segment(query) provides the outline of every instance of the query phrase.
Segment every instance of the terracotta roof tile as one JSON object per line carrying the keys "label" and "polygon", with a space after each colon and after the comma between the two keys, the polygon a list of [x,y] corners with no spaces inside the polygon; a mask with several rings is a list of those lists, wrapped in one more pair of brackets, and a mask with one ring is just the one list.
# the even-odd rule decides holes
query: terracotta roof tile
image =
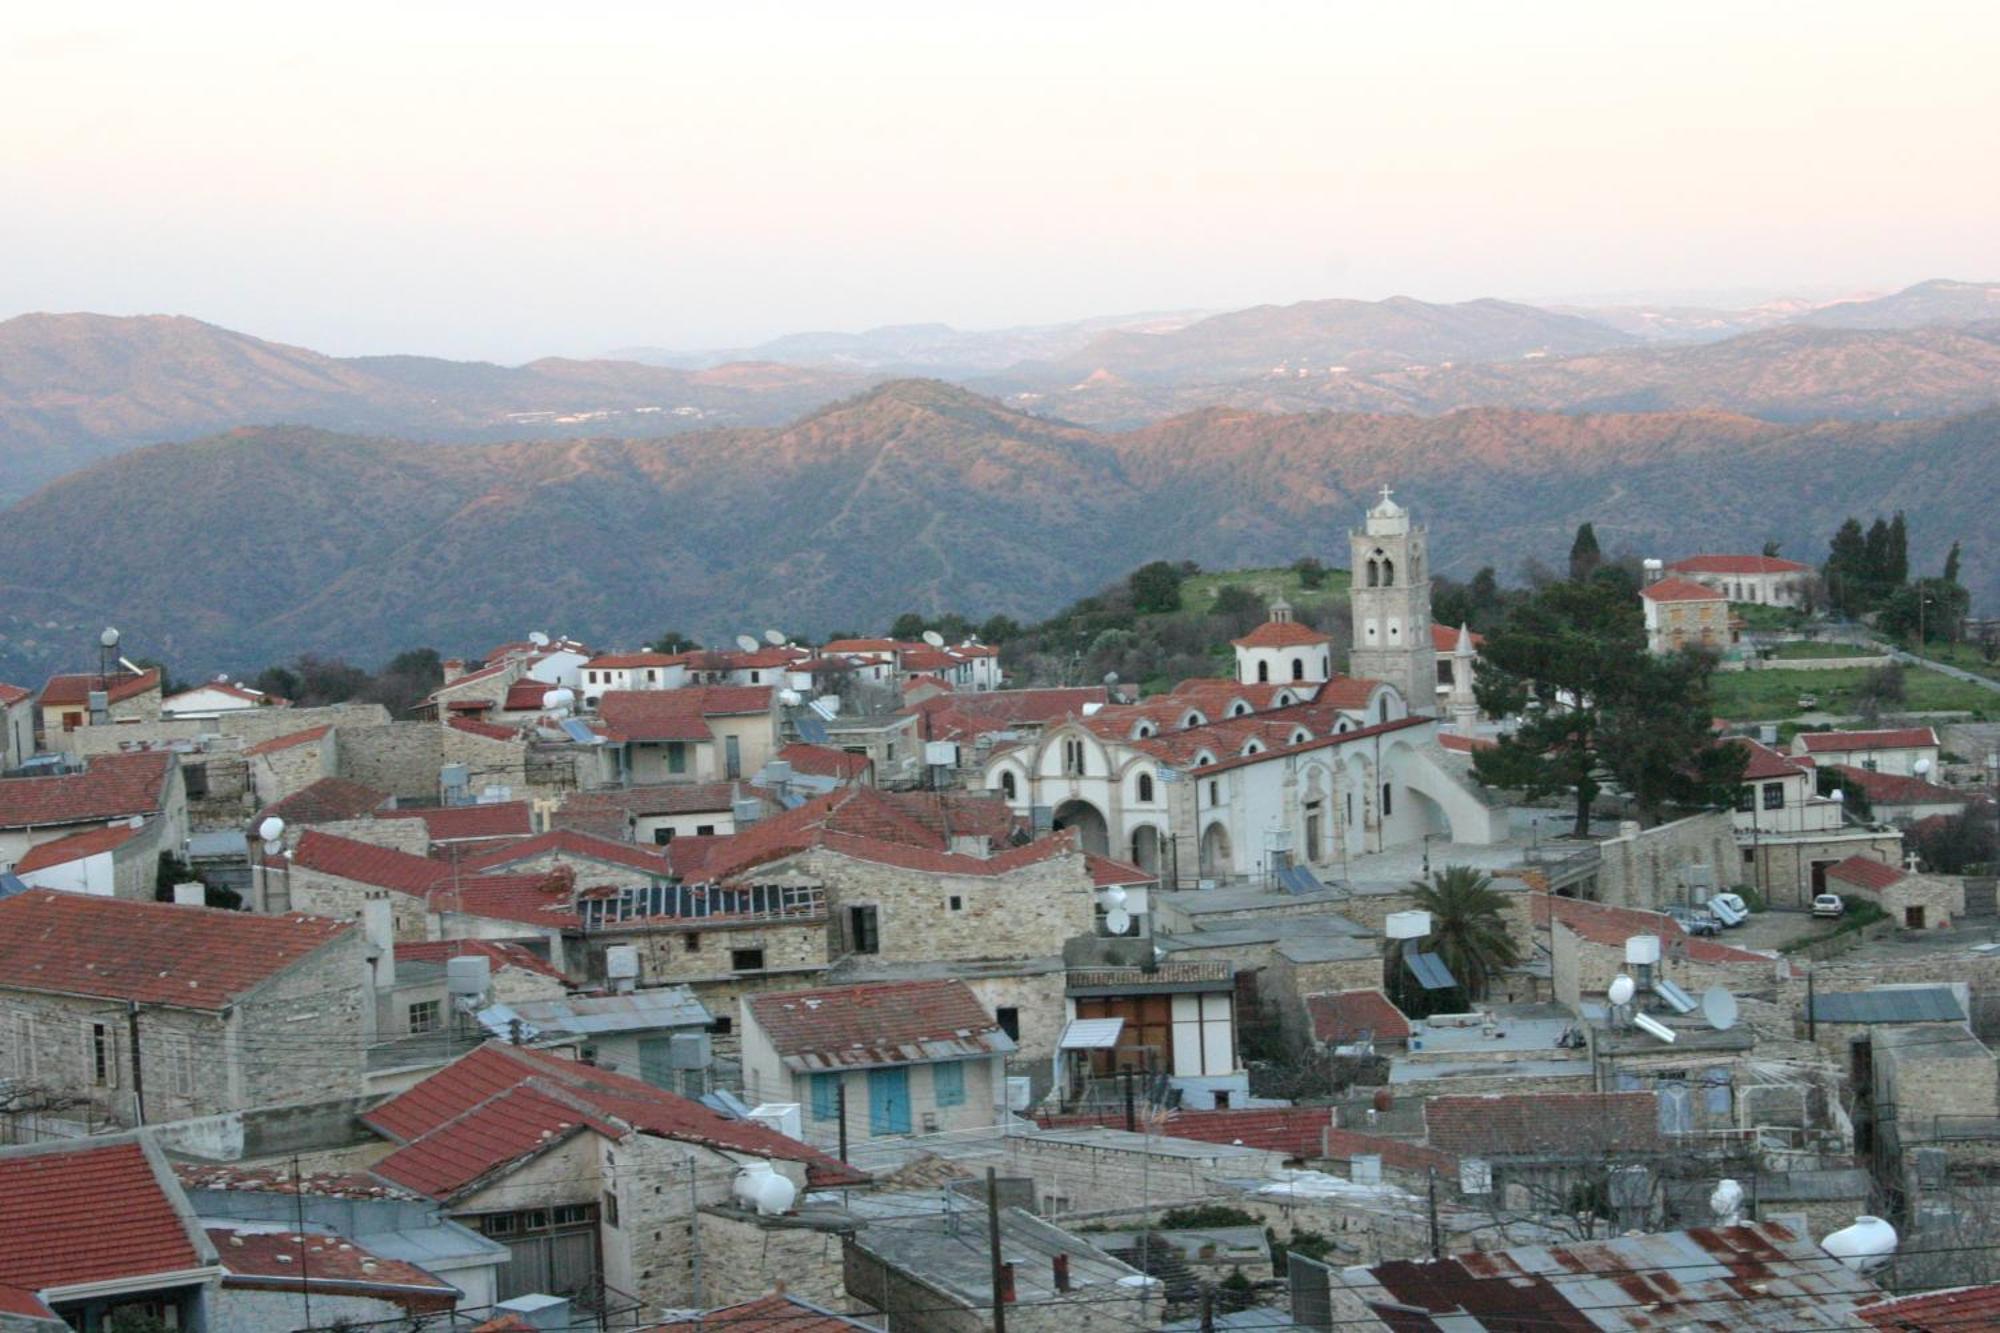
{"label": "terracotta roof tile", "polygon": [[445,721],[445,725],[463,733],[501,741],[521,741],[521,732],[519,726],[487,722],[463,716],[452,716]]}
{"label": "terracotta roof tile", "polygon": [[430,910],[518,923],[544,929],[576,928],[581,922],[574,908],[575,876],[566,869],[525,874],[446,875],[432,884],[426,898]]}
{"label": "terracotta roof tile", "polygon": [[122,822],[36,845],[24,854],[15,864],[15,873],[24,873],[70,862],[113,850],[129,841],[140,832],[140,828]]}
{"label": "terracotta roof tile", "polygon": [[1745,575],[1811,572],[1811,566],[1773,556],[1745,555],[1704,554],[1681,559],[1671,563],[1665,567],[1676,572]]}
{"label": "terracotta roof tile", "polygon": [[1537,926],[1545,926],[1556,920],[1581,938],[1602,946],[1619,947],[1633,935],[1648,934],[1658,935],[1664,943],[1683,950],[1691,962],[1774,966],[1773,958],[1723,944],[1713,939],[1688,935],[1673,918],[1664,914],[1539,893],[1531,895],[1531,908]]}
{"label": "terracotta roof tile", "polygon": [[1838,879],[1843,883],[1878,893],[1903,881],[1908,876],[1903,870],[1860,855],[1854,855],[1828,868],[1825,874],[1829,880]]}
{"label": "terracotta roof tile", "polygon": [[1658,1101],[1652,1092],[1449,1095],[1429,1098],[1424,1105],[1429,1146],[1459,1156],[1530,1156],[1595,1151],[1655,1152],[1667,1147],[1659,1128]]}
{"label": "terracotta roof tile", "polygon": [[292,852],[291,865],[338,878],[419,896],[450,871],[448,867],[433,859],[313,829],[303,835]]}
{"label": "terracotta roof tile", "polygon": [[171,1195],[138,1142],[122,1142],[0,1152],[0,1232],[9,1239],[0,1249],[0,1284],[31,1292],[87,1283],[185,1271],[206,1263]]}
{"label": "terracotta roof tile", "polygon": [[1717,743],[1746,749],[1748,755],[1742,775],[1743,780],[1762,780],[1795,777],[1806,770],[1797,759],[1783,754],[1753,739],[1745,737],[1732,737]]}
{"label": "terracotta roof tile", "polygon": [[1327,646],[1330,642],[1328,634],[1294,621],[1279,621],[1271,620],[1259,625],[1248,634],[1232,641],[1233,646],[1252,649],[1265,648],[1279,649],[1293,647]]}
{"label": "terracotta roof tile", "polygon": [[510,968],[529,972],[569,984],[570,980],[565,974],[524,946],[511,942],[476,939],[451,939],[396,943],[394,952],[397,962],[418,962],[442,964],[451,958],[477,956],[487,958],[496,972]]}
{"label": "terracotta roof tile", "polygon": [[162,751],[131,753],[93,757],[82,774],[0,779],[0,827],[19,827],[104,821],[136,814],[154,814],[162,810],[169,771],[175,762],[172,754]]}
{"label": "terracotta roof tile", "polygon": [[100,679],[107,681],[106,695],[108,703],[116,703],[158,689],[161,675],[157,669],[150,669],[137,675],[121,670],[105,678],[94,672],[57,674],[50,677],[42,689],[40,702],[44,707],[59,706],[87,706],[90,693],[97,689]]}
{"label": "terracotta roof tile", "polygon": [[268,916],[189,906],[100,898],[35,889],[0,900],[0,986],[129,1000],[203,1010],[223,1010],[247,992],[353,928],[353,923],[300,915]]}
{"label": "terracotta roof tile", "polygon": [[457,1289],[414,1264],[373,1254],[356,1241],[324,1232],[296,1232],[246,1224],[234,1226],[210,1224],[204,1228],[226,1272],[225,1279],[251,1279],[256,1287],[303,1287],[390,1288],[402,1295],[449,1300],[457,1295]]}
{"label": "terracotta roof tile", "polygon": [[1370,1037],[1384,1041],[1405,1040],[1412,1034],[1408,1019],[1381,989],[1371,988],[1309,995],[1306,1002],[1315,1041],[1329,1044],[1346,1044]]}
{"label": "terracotta roof tile", "polygon": [[433,843],[510,838],[527,838],[533,833],[531,807],[524,801],[456,806],[397,809],[379,812],[379,818],[420,818],[426,826]]}
{"label": "terracotta roof tile", "polygon": [[542,1152],[587,1129],[616,1140],[624,1131],[612,1117],[598,1114],[538,1078],[523,1077],[378,1161],[372,1169],[382,1178],[427,1197],[448,1201],[475,1183]]}
{"label": "terracotta roof tile", "polygon": [[1681,579],[1668,578],[1643,587],[1640,595],[1647,600],[1658,602],[1693,601],[1723,601],[1727,599],[1721,593],[1704,585]]}
{"label": "terracotta roof tile", "polygon": [[776,758],[790,764],[796,772],[810,775],[832,777],[850,781],[864,775],[872,762],[865,754],[853,754],[827,746],[799,742],[786,745],[778,753]]}
{"label": "terracotta roof tile", "polygon": [[1861,1307],[1856,1313],[1872,1327],[1899,1333],[1992,1333],[2000,1328],[2000,1283],[1894,1297]]}
{"label": "terracotta roof tile", "polygon": [[34,691],[4,682],[0,682],[0,707],[6,707],[31,697]]}
{"label": "terracotta roof tile", "polygon": [[1940,744],[1935,731],[1928,727],[1866,731],[1798,732],[1795,738],[1808,754],[1861,750],[1920,748],[1935,748]]}
{"label": "terracotta roof tile", "polygon": [[584,669],[613,670],[626,670],[650,668],[664,668],[686,664],[694,654],[688,653],[671,654],[652,652],[636,652],[617,654],[607,654],[587,660],[583,665]]}
{"label": "terracotta roof tile", "polygon": [[802,1070],[838,1069],[973,1058],[1012,1051],[1015,1047],[963,980],[951,979],[876,983],[801,991],[766,992],[746,997],[745,1004],[779,1056],[790,1067]]}
{"label": "terracotta roof tile", "polygon": [[668,862],[660,850],[565,829],[560,829],[505,846],[465,855],[459,860],[460,870],[497,871],[521,862],[546,856],[581,859],[640,871],[651,877],[666,878],[670,872]]}
{"label": "terracotta roof tile", "polygon": [[332,730],[331,723],[317,726],[275,737],[247,747],[243,753],[247,756],[258,756],[277,752],[318,741],[326,737]]}
{"label": "terracotta roof tile", "polygon": [[1160,877],[1157,873],[1147,871],[1137,866],[1108,857],[1090,853],[1085,853],[1086,865],[1094,885],[1100,888],[1157,883]]}
{"label": "terracotta roof tile", "polygon": [[[1459,629],[1434,622],[1431,627],[1431,636],[1434,648],[1438,653],[1448,655],[1455,652],[1460,633]],[[1485,639],[1483,635],[1473,632],[1470,637],[1475,650],[1483,646]]]}
{"label": "terracotta roof tile", "polygon": [[1972,794],[1937,785],[1917,777],[1900,775],[1843,764],[1828,765],[1826,770],[1837,774],[1864,793],[1870,801],[1888,804],[1966,804]]}
{"label": "terracotta roof tile", "polygon": [[302,827],[357,819],[382,811],[394,798],[391,793],[340,777],[324,777],[264,808],[251,822],[253,828],[268,817],[279,816],[289,824]]}

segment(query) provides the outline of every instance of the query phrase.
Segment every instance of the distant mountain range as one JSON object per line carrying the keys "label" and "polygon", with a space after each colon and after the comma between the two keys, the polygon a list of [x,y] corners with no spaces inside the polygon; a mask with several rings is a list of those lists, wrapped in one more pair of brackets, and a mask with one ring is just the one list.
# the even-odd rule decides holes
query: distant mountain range
{"label": "distant mountain range", "polygon": [[71,470],[132,445],[197,437],[246,424],[285,422],[454,442],[592,434],[665,434],[721,424],[776,424],[870,382],[861,377],[827,369],[769,364],[724,366],[693,372],[621,362],[544,359],[517,368],[416,356],[338,358],[253,337],[184,317],[36,313],[0,322],[0,501],[14,498]]}
{"label": "distant mountain range", "polygon": [[[1951,539],[1987,536],[1999,485],[2000,410],[1946,420],[1787,424],[1710,411],[1597,415],[1477,409],[1437,417],[1203,409],[1126,432],[1104,433],[1024,414],[942,382],[898,380],[813,412],[787,427],[711,430],[660,438],[497,443],[444,449],[302,428],[245,429],[193,443],[141,449],[66,478],[0,515],[0,677],[31,681],[51,665],[83,662],[102,624],[118,623],[132,654],[163,657],[184,673],[244,667],[309,649],[371,662],[409,644],[467,653],[536,627],[629,646],[673,626],[712,638],[773,623],[801,632],[878,626],[907,608],[1037,616],[1151,557],[1189,558],[1222,568],[1306,555],[1344,562],[1346,533],[1378,484],[1393,483],[1430,526],[1438,570],[1463,575],[1488,562],[1511,575],[1528,556],[1559,564],[1577,522],[1590,518],[1606,547],[1675,556],[1699,549],[1754,550],[1772,538],[1797,557],[1816,560],[1842,517],[1902,508],[1911,513],[1916,564],[1934,569]],[[1989,542],[1968,540],[1965,577],[1983,599],[2000,592],[2000,565]]]}

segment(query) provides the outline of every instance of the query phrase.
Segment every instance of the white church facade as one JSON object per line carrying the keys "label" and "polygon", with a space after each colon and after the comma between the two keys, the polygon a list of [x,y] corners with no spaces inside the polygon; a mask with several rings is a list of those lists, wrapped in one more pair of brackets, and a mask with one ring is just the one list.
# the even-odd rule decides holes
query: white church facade
{"label": "white church facade", "polygon": [[999,793],[1016,812],[1056,827],[1074,829],[1086,850],[1130,861],[1175,886],[1263,877],[1287,866],[1304,866],[1339,876],[1347,859],[1436,837],[1455,842],[1490,845],[1506,836],[1506,816],[1437,739],[1444,713],[1466,726],[1472,645],[1455,641],[1456,687],[1441,690],[1431,618],[1424,534],[1385,490],[1361,529],[1350,535],[1356,644],[1349,676],[1333,674],[1328,636],[1296,622],[1282,600],[1272,606],[1270,620],[1236,642],[1234,679],[1196,679],[1136,704],[1107,706],[1045,729],[1031,741],[992,753],[983,769],[982,786]]}

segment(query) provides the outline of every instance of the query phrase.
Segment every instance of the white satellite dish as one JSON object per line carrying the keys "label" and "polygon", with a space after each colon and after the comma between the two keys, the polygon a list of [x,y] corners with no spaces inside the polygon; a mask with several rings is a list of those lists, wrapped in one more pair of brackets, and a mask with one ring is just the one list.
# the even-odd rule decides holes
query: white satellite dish
{"label": "white satellite dish", "polygon": [[756,652],[759,646],[758,642],[753,636],[746,634],[740,634],[734,639],[740,650],[746,653]]}
{"label": "white satellite dish", "polygon": [[1733,994],[1724,987],[1716,986],[1705,992],[1701,1000],[1701,1010],[1705,1018],[1715,1030],[1726,1031],[1733,1027],[1739,1019],[1739,1007]]}
{"label": "white satellite dish", "polygon": [[268,840],[263,843],[263,849],[266,855],[272,857],[278,856],[283,851],[283,842],[276,840]]}
{"label": "white satellite dish", "polygon": [[1621,1006],[1630,1002],[1636,991],[1635,983],[1630,976],[1620,974],[1612,979],[1608,988],[1608,998],[1612,1004]]}
{"label": "white satellite dish", "polygon": [[258,830],[259,836],[267,843],[274,842],[281,839],[286,827],[285,821],[280,817],[273,815],[265,818],[260,824]]}
{"label": "white satellite dish", "polygon": [[945,641],[942,635],[934,630],[925,630],[922,635],[923,641],[934,648],[940,648],[944,646]]}
{"label": "white satellite dish", "polygon": [[547,647],[551,642],[549,634],[538,630],[530,633],[527,638],[531,644],[537,647]]}
{"label": "white satellite dish", "polygon": [[787,642],[786,637],[779,629],[771,628],[764,631],[764,641],[771,646],[782,646]]}
{"label": "white satellite dish", "polygon": [[1129,929],[1131,925],[1131,916],[1124,908],[1113,908],[1107,911],[1105,918],[1105,926],[1108,933],[1112,935],[1124,935]]}
{"label": "white satellite dish", "polygon": [[781,704],[788,707],[796,707],[801,703],[802,697],[798,691],[787,688],[780,691],[778,696]]}
{"label": "white satellite dish", "polygon": [[1128,895],[1122,887],[1112,886],[1105,891],[1104,900],[1108,909],[1120,909],[1124,907],[1128,899]]}

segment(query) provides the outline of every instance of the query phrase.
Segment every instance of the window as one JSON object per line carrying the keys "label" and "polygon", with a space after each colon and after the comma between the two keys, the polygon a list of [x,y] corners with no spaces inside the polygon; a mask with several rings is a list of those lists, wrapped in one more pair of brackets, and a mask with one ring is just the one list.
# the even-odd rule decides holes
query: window
{"label": "window", "polygon": [[995,1012],[996,1022],[1005,1034],[1012,1040],[1018,1043],[1020,1039],[1020,1029],[1019,1009],[1015,1007],[998,1007]]}
{"label": "window", "polygon": [[965,1099],[964,1068],[962,1062],[953,1061],[932,1065],[936,1106],[941,1108],[964,1105]]}
{"label": "window", "polygon": [[617,1195],[611,1191],[606,1191],[602,1197],[602,1211],[601,1216],[604,1223],[613,1228],[620,1227],[618,1200]]}
{"label": "window", "polygon": [[1269,665],[1267,661],[1259,661],[1257,669],[1257,679],[1259,683],[1268,683],[1270,678]]}
{"label": "window", "polygon": [[733,1031],[733,1019],[730,1015],[716,1016],[709,1025],[709,1029],[712,1034],[722,1036],[730,1035]]}
{"label": "window", "polygon": [[1211,780],[1208,785],[1209,789],[1209,799],[1211,806],[1219,804],[1219,783],[1215,780]]}
{"label": "window", "polygon": [[1303,681],[1305,677],[1305,664],[1302,658],[1294,657],[1291,664],[1291,680],[1296,681]]}
{"label": "window", "polygon": [[1453,678],[1453,663],[1448,659],[1440,657],[1437,663],[1437,681],[1442,686],[1450,686],[1454,683]]}
{"label": "window", "polygon": [[1764,810],[1782,810],[1785,805],[1785,797],[1784,786],[1781,781],[1764,784],[1762,791],[1762,805]]}
{"label": "window", "polygon": [[1756,788],[1754,784],[1745,784],[1740,786],[1737,793],[1736,808],[1739,812],[1755,812]]}
{"label": "window", "polygon": [[1144,803],[1152,802],[1155,798],[1154,780],[1152,775],[1147,772],[1143,772],[1138,775],[1136,783],[1136,792],[1137,800]]}
{"label": "window", "polygon": [[1065,739],[1063,743],[1062,760],[1062,770],[1065,775],[1080,776],[1085,773],[1084,745],[1080,739]]}
{"label": "window", "polygon": [[65,732],[74,731],[83,725],[83,713],[72,711],[62,714],[62,725]]}
{"label": "window", "polygon": [[754,685],[761,683],[761,672],[753,669],[750,673],[750,683]]}
{"label": "window", "polygon": [[838,1073],[818,1073],[811,1076],[810,1083],[811,1116],[818,1121],[830,1121],[838,1118],[839,1108],[839,1092],[842,1075]]}
{"label": "window", "polygon": [[670,827],[658,827],[653,832],[653,840],[656,845],[666,845],[672,842],[676,831]]}
{"label": "window", "polygon": [[712,824],[702,824],[696,826],[696,836],[706,837],[715,836],[716,832],[716,826]]}
{"label": "window", "polygon": [[684,952],[690,953],[701,952],[701,935],[696,932],[691,931],[683,933],[682,937]]}
{"label": "window", "polygon": [[102,1023],[91,1023],[88,1029],[89,1058],[93,1085],[100,1087],[117,1087],[117,1069],[115,1039],[109,1027]]}
{"label": "window", "polygon": [[17,1014],[14,1023],[14,1048],[12,1055],[11,1067],[15,1076],[23,1080],[35,1078],[37,1071],[33,1016],[29,1014]]}
{"label": "window", "polygon": [[677,774],[686,772],[687,764],[686,745],[682,742],[669,742],[666,747],[666,760],[668,772]]}
{"label": "window", "polygon": [[1017,800],[1018,787],[1015,776],[1011,771],[1003,771],[1000,778],[1000,790],[1004,800],[1011,804]]}
{"label": "window", "polygon": [[1742,863],[1747,866],[1754,864],[1755,852],[1753,848],[1744,848],[1741,855]]}
{"label": "window", "polygon": [[742,765],[740,747],[740,739],[736,736],[732,735],[725,737],[725,776],[730,779],[740,778]]}
{"label": "window", "polygon": [[850,951],[857,954],[873,954],[879,952],[879,937],[877,907],[870,905],[861,905],[848,908],[848,943]]}
{"label": "window", "polygon": [[1392,788],[1390,784],[1384,783],[1381,787],[1381,814],[1385,819],[1393,814]]}
{"label": "window", "polygon": [[957,912],[963,910],[963,900],[961,895],[950,895],[948,899],[948,909],[953,912]]}
{"label": "window", "polygon": [[441,1023],[441,1001],[432,1000],[409,1005],[407,1011],[407,1030],[412,1035],[419,1035],[438,1031]]}
{"label": "window", "polygon": [[1904,913],[1904,926],[1909,929],[1915,929],[1920,930],[1926,928],[1926,910],[1924,906],[1918,905],[1906,906]]}
{"label": "window", "polygon": [[763,969],[765,965],[764,949],[759,948],[740,948],[731,950],[731,970],[737,972],[758,971]]}

